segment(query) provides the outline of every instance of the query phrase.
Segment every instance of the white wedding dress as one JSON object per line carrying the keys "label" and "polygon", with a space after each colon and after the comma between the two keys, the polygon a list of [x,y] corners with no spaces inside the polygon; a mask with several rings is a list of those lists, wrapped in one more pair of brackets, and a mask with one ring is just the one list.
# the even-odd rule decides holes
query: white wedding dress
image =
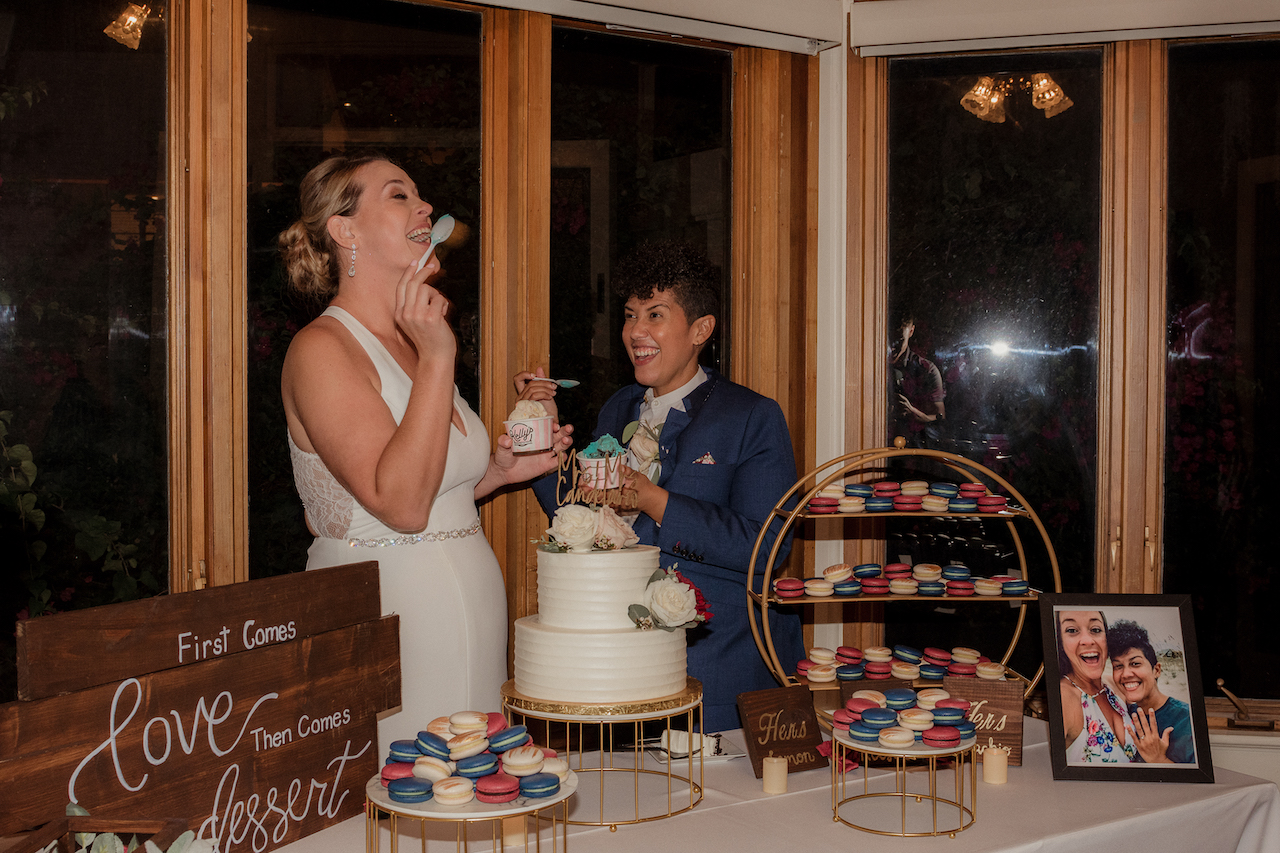
{"label": "white wedding dress", "polygon": [[[319,534],[308,551],[308,570],[376,559],[379,563],[382,613],[399,613],[402,702],[400,712],[382,716],[379,723],[379,765],[393,740],[414,738],[434,718],[462,710],[500,711],[500,688],[506,676],[507,620],[504,581],[496,558],[479,525],[473,489],[488,468],[490,448],[487,430],[454,388],[454,404],[465,425],[465,433],[452,426],[443,481],[433,505],[426,530],[416,536],[405,536],[378,521],[339,484],[317,455],[300,450],[289,436],[295,479],[311,528]],[[398,424],[407,407],[412,381],[377,338],[343,309],[330,307],[323,313],[340,321],[364,348],[379,372],[382,397]]]}

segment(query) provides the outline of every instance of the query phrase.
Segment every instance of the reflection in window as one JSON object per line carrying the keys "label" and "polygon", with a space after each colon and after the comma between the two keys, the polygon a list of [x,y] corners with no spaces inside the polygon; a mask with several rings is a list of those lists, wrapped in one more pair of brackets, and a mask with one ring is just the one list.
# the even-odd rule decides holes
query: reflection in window
{"label": "reflection in window", "polygon": [[[635,380],[621,341],[622,307],[608,288],[613,264],[643,240],[676,239],[702,248],[728,281],[731,55],[725,52],[566,28],[554,29],[552,52],[551,345],[551,369],[554,376],[578,379],[583,385],[557,396],[561,420],[589,432],[602,405],[617,389]],[[701,360],[723,371],[727,312],[722,310],[717,332]]]}
{"label": "reflection in window", "polygon": [[90,13],[101,5],[52,0],[37,4],[8,4],[0,12],[0,237],[0,567],[0,620],[10,627],[0,633],[0,702],[14,698],[14,619],[156,594],[168,586],[166,374],[166,294],[164,221],[166,32],[163,22],[148,23],[135,50],[102,33],[119,9]]}
{"label": "reflection in window", "polygon": [[[1015,485],[1047,524],[1069,592],[1093,589],[1096,458],[1097,331],[1099,318],[1101,51],[1080,51],[892,60],[889,68],[889,387],[885,389],[889,436],[904,436],[911,446],[951,451],[984,464]],[[1004,524],[956,520],[923,524],[899,522],[889,528],[888,557],[916,562],[965,562],[975,575],[992,575],[1018,567]],[[898,642],[946,644],[967,635],[987,654],[1002,655],[1009,631],[981,625],[960,626],[892,607],[887,630]],[[1028,551],[1033,587],[1051,584],[1051,572],[1035,546]],[[954,472],[917,465],[917,471],[892,471],[894,478],[955,479]],[[973,608],[960,608],[956,620],[974,620]]]}
{"label": "reflection in window", "polygon": [[383,151],[405,169],[438,216],[448,212],[471,230],[468,242],[441,254],[445,274],[438,284],[452,302],[451,316],[459,342],[457,385],[474,409],[479,407],[480,14],[384,0],[359,3],[280,0],[249,5],[248,91],[249,381],[251,573],[254,577],[302,569],[310,539],[293,482],[279,382],[283,358],[293,333],[320,313],[324,306],[303,305],[287,295],[275,237],[297,216],[298,185],[308,170],[331,152],[369,148]]}
{"label": "reflection in window", "polygon": [[1192,594],[1206,694],[1220,695],[1214,682],[1220,677],[1234,693],[1259,698],[1280,699],[1280,665],[1267,651],[1280,599],[1280,581],[1268,532],[1280,509],[1275,480],[1280,474],[1280,448],[1270,427],[1280,421],[1280,369],[1273,351],[1280,315],[1280,41],[1172,45],[1169,52],[1167,363],[1163,548],[1164,591]]}

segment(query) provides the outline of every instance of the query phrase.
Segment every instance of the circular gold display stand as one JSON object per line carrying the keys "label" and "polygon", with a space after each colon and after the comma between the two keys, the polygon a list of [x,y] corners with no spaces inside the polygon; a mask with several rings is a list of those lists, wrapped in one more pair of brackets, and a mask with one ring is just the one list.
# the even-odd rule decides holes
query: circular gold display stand
{"label": "circular gold display stand", "polygon": [[[428,827],[434,825],[453,825],[456,851],[469,852],[473,825],[488,824],[487,831],[475,833],[477,842],[489,837],[493,853],[501,853],[504,847],[519,846],[511,838],[504,839],[504,825],[510,833],[511,821],[516,821],[517,837],[523,836],[523,849],[560,853],[567,850],[567,828],[568,800],[578,788],[577,775],[571,772],[556,795],[543,798],[518,797],[509,803],[487,804],[475,800],[460,806],[443,806],[431,799],[419,804],[402,803],[391,800],[378,775],[373,776],[366,785],[365,809],[366,823],[366,853],[380,853],[382,829],[390,830],[389,853],[398,853],[403,824],[416,824],[424,853],[427,847]],[[542,824],[550,825],[550,847],[545,849],[541,833]],[[525,820],[533,816],[533,848],[530,847],[530,836]]]}
{"label": "circular gold display stand", "polygon": [[[976,759],[976,738],[970,738],[954,748],[929,748],[920,744],[904,749],[891,749],[875,744],[858,743],[836,728],[832,733],[832,807],[834,820],[860,830],[880,835],[907,837],[948,835],[952,837],[971,826],[976,819],[977,768]],[[892,791],[874,792],[870,790],[868,762],[872,757],[889,760],[893,764],[894,782]],[[954,799],[949,799],[938,792],[938,771],[940,762],[950,763],[954,772]],[[857,782],[840,770],[845,760],[859,756],[862,770],[862,794],[851,794],[848,789],[856,788]],[[925,771],[927,791],[908,791],[908,767],[918,763]],[[967,767],[968,806],[964,805]],[[900,809],[892,809],[893,799],[898,801]],[[882,808],[880,801],[888,799],[888,808]],[[854,822],[853,812],[858,812],[857,820],[867,822]]]}
{"label": "circular gold display stand", "polygon": [[[814,685],[795,673],[795,662],[780,662],[775,650],[768,617],[769,607],[807,605],[821,606],[854,604],[879,605],[910,601],[947,606],[980,606],[990,602],[1018,603],[1019,610],[1012,636],[999,662],[1006,665],[1007,675],[1024,683],[1023,696],[1028,698],[1044,672],[1042,663],[1033,675],[1024,675],[1007,666],[1022,635],[1029,605],[1037,602],[1039,589],[1061,592],[1059,564],[1046,528],[1020,492],[1008,481],[984,465],[952,452],[906,448],[903,438],[897,438],[894,447],[863,450],[847,453],[819,465],[800,478],[777,503],[759,534],[748,565],[747,592],[749,601],[748,616],[757,648],[780,685],[805,685],[817,693],[840,690],[838,681]],[[1027,554],[1015,522],[1032,523],[1051,569],[1051,585],[1036,587],[1021,596],[971,596],[869,595],[779,598],[772,588],[773,575],[787,533],[794,528],[805,528],[797,534],[809,538],[830,538],[832,527],[805,526],[804,522],[839,523],[837,538],[870,539],[884,535],[877,522],[889,517],[908,517],[920,520],[954,517],[1004,520],[1019,562],[1021,578],[1029,580]],[[932,464],[944,466],[966,481],[985,480],[1004,488],[1012,504],[1003,512],[906,512],[810,513],[806,505],[824,487],[839,480],[870,479],[878,476],[878,464],[891,459],[926,459]],[[776,519],[783,521],[769,548],[768,536]],[[767,552],[763,573],[756,570],[757,560]],[[805,573],[820,577],[821,571]]]}
{"label": "circular gold display stand", "polygon": [[[656,748],[663,732],[700,732],[702,720],[702,684],[690,676],[682,692],[653,700],[612,704],[555,702],[528,697],[516,691],[513,680],[502,685],[503,703],[512,721],[527,724],[536,739],[563,749],[568,762],[581,780],[577,808],[584,814],[565,819],[568,824],[611,827],[660,819],[688,811],[702,800],[704,784],[702,753],[672,756]],[[647,751],[663,768],[645,767]],[[543,725],[535,728],[531,720]]]}

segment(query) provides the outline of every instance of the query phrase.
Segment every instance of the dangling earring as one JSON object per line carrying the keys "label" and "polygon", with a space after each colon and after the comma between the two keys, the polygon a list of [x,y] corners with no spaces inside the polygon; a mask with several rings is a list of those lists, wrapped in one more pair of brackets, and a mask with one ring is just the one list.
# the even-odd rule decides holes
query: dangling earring
{"label": "dangling earring", "polygon": [[354,277],[355,273],[356,253],[356,247],[353,243],[352,247],[351,264],[346,274],[350,277]]}

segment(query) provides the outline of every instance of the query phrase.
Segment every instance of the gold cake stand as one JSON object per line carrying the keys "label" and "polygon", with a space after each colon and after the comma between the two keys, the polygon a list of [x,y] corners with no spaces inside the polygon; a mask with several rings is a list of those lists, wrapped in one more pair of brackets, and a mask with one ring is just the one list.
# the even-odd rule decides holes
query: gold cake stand
{"label": "gold cake stand", "polygon": [[[930,748],[919,744],[903,749],[893,749],[874,744],[856,742],[845,732],[832,729],[832,808],[834,821],[874,834],[904,837],[948,835],[952,837],[971,826],[976,819],[976,738],[971,738],[952,748]],[[893,790],[888,792],[871,792],[867,764],[870,757],[889,759],[893,766]],[[850,788],[856,790],[857,782],[847,783],[849,773],[841,772],[844,759],[852,757],[851,753],[861,755],[862,777],[862,793],[848,793]],[[940,761],[950,761],[954,772],[954,799],[950,799],[938,791],[938,771]],[[926,772],[927,792],[908,791],[908,765],[922,765]],[[890,808],[876,808],[886,797]],[[964,804],[967,774],[968,806]],[[895,800],[900,809],[891,808]],[[897,828],[879,828],[894,824]],[[859,822],[853,820],[854,811]]]}
{"label": "gold cake stand", "polygon": [[[702,684],[689,676],[684,690],[671,696],[640,702],[611,704],[551,702],[526,696],[516,691],[513,680],[505,683],[501,692],[509,720],[528,725],[536,741],[563,746],[570,768],[579,775],[578,807],[587,817],[571,814],[566,820],[570,825],[607,826],[614,832],[617,826],[666,818],[692,809],[704,797],[703,756],[699,753],[673,757],[655,749],[662,733],[702,731]],[[646,766],[646,759],[662,764],[662,770]],[[593,793],[599,802],[589,803]]]}

